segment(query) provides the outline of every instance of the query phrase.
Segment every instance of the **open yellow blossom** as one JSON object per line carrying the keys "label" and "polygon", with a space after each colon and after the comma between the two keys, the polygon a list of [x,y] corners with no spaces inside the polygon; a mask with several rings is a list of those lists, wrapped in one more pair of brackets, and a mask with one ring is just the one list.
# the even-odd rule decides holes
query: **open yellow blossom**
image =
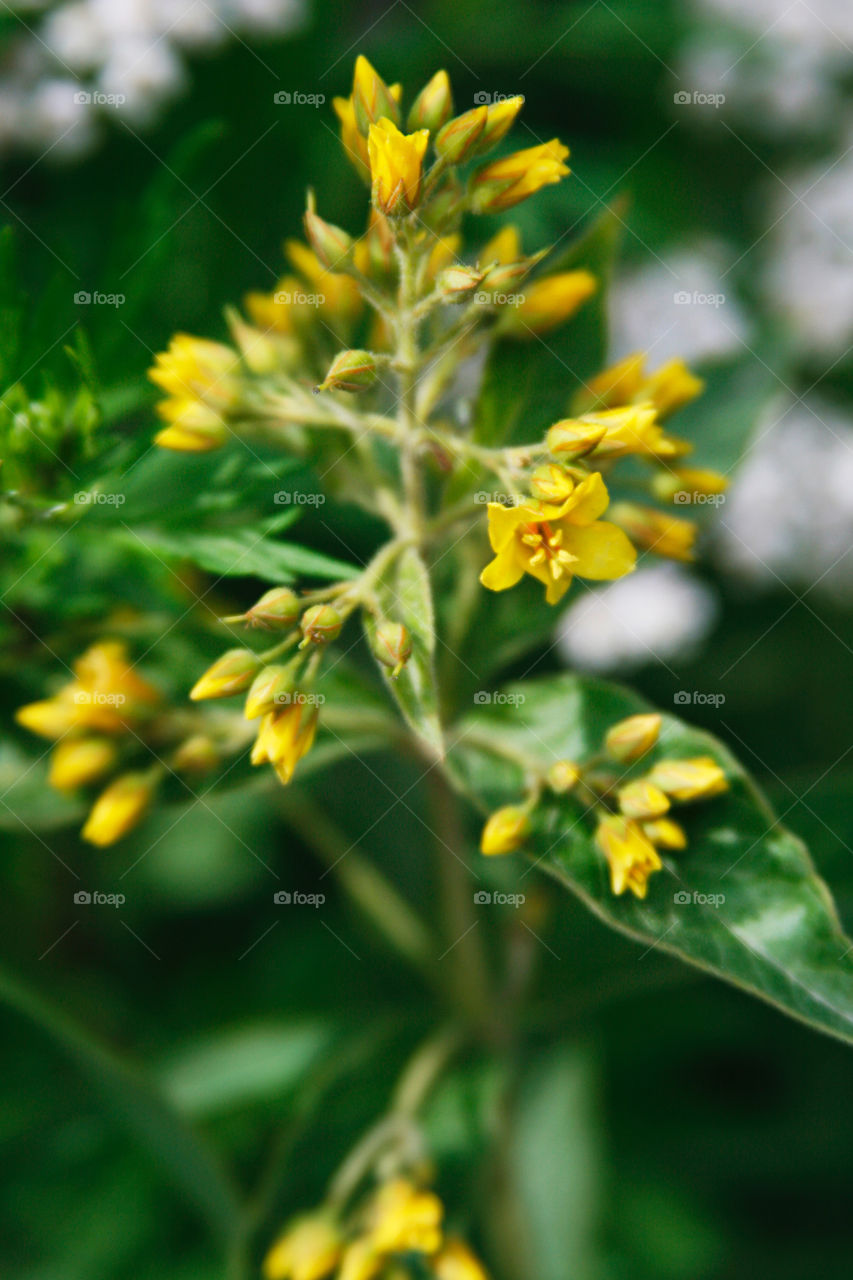
{"label": "open yellow blossom", "polygon": [[436,1280],[490,1280],[482,1265],[467,1245],[455,1236],[446,1240],[443,1246],[432,1262],[433,1269]]}
{"label": "open yellow blossom", "polygon": [[492,590],[499,591],[515,586],[526,572],[545,584],[547,603],[556,604],[568,589],[574,575],[597,580],[606,580],[620,577],[634,569],[636,554],[626,535],[614,525],[597,519],[608,506],[608,494],[600,473],[595,472],[577,486],[558,507],[535,500],[513,507],[492,503],[488,505],[489,537],[496,558],[481,572],[480,583]]}
{"label": "open yellow blossom", "polygon": [[389,216],[397,216],[412,211],[419,204],[423,171],[423,161],[429,139],[429,131],[424,129],[409,135],[403,134],[390,119],[383,118],[376,124],[371,124],[368,136],[368,148],[372,185],[372,202],[379,211]]}
{"label": "open yellow blossom", "polygon": [[543,186],[556,183],[571,172],[564,162],[568,158],[569,150],[556,138],[545,143],[513,153],[490,163],[478,171],[474,180],[472,207],[479,212],[497,212],[511,207],[539,191]]}
{"label": "open yellow blossom", "polygon": [[414,1251],[429,1254],[435,1253],[442,1244],[443,1205],[436,1195],[420,1188],[405,1178],[397,1178],[383,1185],[378,1191],[371,1207],[369,1238],[375,1252],[387,1254]]}
{"label": "open yellow blossom", "polygon": [[619,896],[628,889],[638,898],[642,899],[646,897],[648,876],[661,868],[662,864],[654,846],[636,822],[616,815],[609,815],[601,820],[596,832],[596,842],[603,853],[609,866],[612,892]]}
{"label": "open yellow blossom", "polygon": [[723,768],[711,757],[706,756],[677,760],[666,759],[656,763],[649,775],[649,780],[674,800],[681,803],[710,797],[726,791],[729,786]]}
{"label": "open yellow blossom", "polygon": [[98,780],[112,769],[117,759],[115,744],[106,738],[70,738],[59,743],[51,754],[48,781],[57,790],[73,790]]}
{"label": "open yellow blossom", "polygon": [[278,709],[263,716],[257,738],[251,754],[251,763],[255,765],[266,763],[272,764],[280,781],[285,785],[290,782],[297,764],[308,752],[313,744],[316,733],[318,714],[317,708],[309,705],[297,695],[293,695],[293,700]]}
{"label": "open yellow blossom", "polygon": [[106,847],[119,840],[139,823],[149,807],[153,793],[153,785],[149,776],[141,773],[128,773],[115,780],[95,801],[81,833],[83,838],[99,847]]}
{"label": "open yellow blossom", "polygon": [[548,332],[568,320],[588,298],[594,294],[598,286],[596,278],[587,271],[579,270],[550,275],[525,286],[523,300],[512,312],[512,319],[536,335]]}
{"label": "open yellow blossom", "polygon": [[526,809],[514,806],[505,806],[492,814],[487,821],[482,832],[480,846],[482,854],[491,856],[508,854],[517,850],[524,841],[530,829],[529,819]]}
{"label": "open yellow blossom", "polygon": [[325,1214],[318,1213],[305,1216],[294,1221],[266,1255],[262,1269],[264,1280],[324,1280],[336,1267],[341,1256],[342,1244],[339,1229],[333,1220]]}
{"label": "open yellow blossom", "polygon": [[149,379],[177,400],[200,399],[212,407],[227,408],[233,401],[237,392],[234,376],[238,366],[238,358],[235,352],[224,344],[179,333],[174,336],[167,351],[156,354],[154,367],[149,371]]}

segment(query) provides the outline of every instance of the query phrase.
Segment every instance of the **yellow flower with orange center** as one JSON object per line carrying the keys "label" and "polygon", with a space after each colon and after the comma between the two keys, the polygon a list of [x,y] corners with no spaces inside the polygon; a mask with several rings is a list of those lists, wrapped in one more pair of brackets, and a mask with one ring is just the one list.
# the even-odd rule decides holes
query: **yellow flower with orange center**
{"label": "yellow flower with orange center", "polygon": [[515,586],[527,572],[545,585],[547,602],[554,605],[563,597],[575,575],[595,580],[608,580],[623,576],[634,568],[637,554],[625,533],[612,524],[598,519],[608,506],[608,494],[600,473],[596,472],[576,486],[570,495],[558,506],[534,500],[510,508],[493,502],[488,505],[489,539],[496,558],[481,572],[480,582],[490,590],[500,591]]}

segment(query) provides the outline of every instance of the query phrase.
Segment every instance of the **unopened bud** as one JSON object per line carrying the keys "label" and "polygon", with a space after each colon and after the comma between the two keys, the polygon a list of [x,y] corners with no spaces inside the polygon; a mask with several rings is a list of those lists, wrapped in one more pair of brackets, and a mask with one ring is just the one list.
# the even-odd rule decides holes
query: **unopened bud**
{"label": "unopened bud", "polygon": [[459,264],[455,264],[442,271],[438,277],[437,286],[449,302],[462,302],[480,283],[482,279],[482,273],[471,267]]}
{"label": "unopened bud", "polygon": [[644,834],[655,846],[674,851],[683,850],[687,845],[687,838],[683,828],[671,818],[665,817],[641,823]]}
{"label": "unopened bud", "polygon": [[539,467],[531,474],[529,485],[531,494],[542,501],[553,504],[560,504],[572,493],[575,487],[575,482],[568,470],[557,464],[551,463]]}
{"label": "unopened bud", "polygon": [[367,136],[370,125],[384,117],[393,121],[396,125],[400,125],[400,111],[392,91],[363,55],[359,55],[356,61],[353,88],[353,104],[356,124],[361,134]]}
{"label": "unopened bud", "polygon": [[200,453],[216,450],[227,443],[229,433],[220,415],[200,401],[189,400],[162,402],[158,409],[162,416],[168,416],[168,425],[155,434],[154,443],[159,447],[181,452]]}
{"label": "unopened bud", "polygon": [[318,604],[307,609],[302,617],[300,625],[304,638],[299,647],[304,649],[309,643],[324,644],[334,641],[340,633],[343,623],[341,616],[333,606],[329,605]]}
{"label": "unopened bud", "polygon": [[661,789],[648,779],[638,779],[619,789],[617,795],[621,812],[630,819],[650,820],[663,816],[669,810],[670,802],[667,796]]}
{"label": "unopened bud", "polygon": [[407,127],[409,131],[425,128],[434,133],[441,128],[452,114],[453,108],[452,94],[449,78],[446,71],[440,69],[415,98],[407,119]]}
{"label": "unopened bud", "polygon": [[722,767],[710,756],[677,760],[663,760],[656,763],[648,779],[676,802],[685,802],[710,797],[727,790],[729,785]]}
{"label": "unopened bud", "polygon": [[435,147],[437,155],[450,164],[459,164],[474,153],[476,145],[486,126],[488,111],[487,106],[480,106],[446,122],[435,139]]}
{"label": "unopened bud", "polygon": [[193,700],[203,700],[228,697],[243,692],[250,684],[258,668],[257,657],[249,649],[233,649],[224,654],[201,676],[192,689],[189,696]]}
{"label": "unopened bud", "polygon": [[89,814],[81,834],[90,843],[103,847],[113,844],[137,825],[144,815],[150,803],[153,792],[153,785],[149,776],[139,773],[128,773],[118,778],[98,797]]}
{"label": "unopened bud", "polygon": [[268,591],[246,613],[245,618],[252,625],[272,629],[289,627],[297,621],[302,611],[302,603],[297,595],[289,588],[279,587]]}
{"label": "unopened bud", "polygon": [[412,648],[411,634],[403,624],[388,621],[379,624],[374,634],[373,651],[378,661],[391,669],[391,678],[396,679],[411,654]]}
{"label": "unopened bud", "polygon": [[253,681],[247,696],[244,713],[247,719],[254,719],[271,711],[279,704],[285,694],[291,693],[295,686],[296,669],[299,664],[298,660],[285,665],[272,665],[262,668]]}
{"label": "unopened bud", "polygon": [[486,823],[481,836],[480,848],[482,853],[489,856],[504,855],[512,852],[519,848],[529,833],[530,825],[527,810],[516,806],[505,806],[491,815]]}
{"label": "unopened bud", "polygon": [[646,753],[657,743],[661,726],[661,715],[651,713],[630,716],[614,724],[607,733],[605,740],[605,746],[607,753],[616,759],[626,763],[636,760]]}
{"label": "unopened bud", "polygon": [[51,754],[48,780],[51,786],[60,791],[70,790],[89,785],[111,770],[117,759],[116,745],[104,738],[73,738],[59,743]]}
{"label": "unopened bud", "polygon": [[195,734],[184,740],[175,750],[171,763],[176,772],[184,772],[192,774],[203,774],[211,772],[220,762],[220,753],[211,738],[204,734]]}
{"label": "unopened bud", "polygon": [[551,790],[558,794],[564,794],[572,790],[580,779],[581,775],[580,767],[574,762],[567,760],[560,760],[550,767],[546,776],[547,783]]}
{"label": "unopened bud", "polygon": [[306,236],[318,259],[326,267],[334,271],[340,271],[352,248],[353,240],[346,231],[323,220],[315,211],[313,193],[309,193],[309,202],[303,219]]}
{"label": "unopened bud", "polygon": [[554,454],[580,458],[593,451],[602,442],[607,430],[606,426],[569,419],[565,419],[554,424],[549,428],[546,438],[549,451]]}
{"label": "unopened bud", "polygon": [[330,389],[351,392],[363,391],[374,385],[377,379],[377,362],[373,353],[363,350],[345,350],[337,355],[328,370],[324,380],[317,389],[322,391]]}

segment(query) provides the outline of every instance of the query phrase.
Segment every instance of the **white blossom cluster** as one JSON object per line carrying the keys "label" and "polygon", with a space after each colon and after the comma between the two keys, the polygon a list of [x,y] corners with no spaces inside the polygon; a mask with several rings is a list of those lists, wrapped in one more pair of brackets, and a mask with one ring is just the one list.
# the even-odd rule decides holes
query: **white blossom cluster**
{"label": "white blossom cluster", "polygon": [[304,0],[69,0],[51,5],[44,0],[5,5],[18,19],[19,31],[7,39],[4,72],[0,85],[0,150],[22,147],[68,158],[87,152],[98,139],[109,113],[119,111],[134,126],[144,125],[187,86],[187,58],[195,53],[214,49],[233,39],[283,35],[299,26],[304,16]]}

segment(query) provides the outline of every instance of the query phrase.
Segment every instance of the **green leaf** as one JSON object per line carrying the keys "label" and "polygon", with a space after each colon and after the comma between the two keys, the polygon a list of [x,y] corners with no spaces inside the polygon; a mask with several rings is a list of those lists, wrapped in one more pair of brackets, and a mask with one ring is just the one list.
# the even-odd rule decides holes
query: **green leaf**
{"label": "green leaf", "polygon": [[[221,576],[253,576],[270,583],[287,584],[301,577],[309,577],[333,580],[354,578],[359,571],[354,566],[297,544],[274,541],[259,533],[257,528],[238,528],[226,533],[193,533],[189,531],[171,532],[149,529],[128,531],[127,538],[138,546],[140,542],[153,553],[164,558],[190,561],[206,571]],[[299,513],[293,511],[290,523]]]}
{"label": "green leaf", "polygon": [[[711,755],[724,767],[731,786],[726,794],[675,810],[688,835],[688,850],[664,857],[664,871],[651,876],[646,900],[611,894],[604,861],[594,842],[594,821],[577,799],[546,797],[535,807],[529,851],[537,864],[573,891],[606,923],[636,938],[647,949],[656,946],[737,985],[819,1030],[853,1042],[853,943],[843,934],[828,887],[815,872],[804,844],[780,824],[744,770],[719,741],[673,717],[665,716],[659,746],[634,770],[643,773],[654,758]],[[620,687],[588,678],[566,675],[511,687],[507,700],[480,707],[462,723],[449,763],[458,785],[489,811],[523,795],[522,767],[505,754],[516,753],[545,767],[560,757],[582,761],[599,750],[607,726],[621,718],[650,708],[637,697]]]}
{"label": "green leaf", "polygon": [[236,1241],[242,1229],[241,1208],[233,1186],[200,1135],[195,1133],[144,1076],[57,1009],[7,973],[0,971],[0,1000],[40,1028],[75,1062],[112,1114],[154,1160],[176,1188],[203,1214],[216,1236],[223,1241]]}
{"label": "green leaf", "polygon": [[618,245],[622,222],[618,207],[606,210],[590,229],[563,253],[545,262],[544,273],[588,269],[599,279],[599,290],[568,323],[540,337],[531,335],[524,339],[499,338],[490,351],[478,402],[474,436],[480,443],[495,445],[539,439],[553,422],[566,414],[573,392],[605,364],[608,344],[607,292]]}
{"label": "green leaf", "polygon": [[375,642],[377,621],[388,620],[402,623],[411,634],[412,652],[399,676],[392,680],[388,668],[379,663],[383,677],[406,721],[434,755],[443,757],[444,747],[434,669],[435,635],[435,621],[429,572],[418,551],[410,546],[396,557],[388,572],[376,583],[376,593],[382,618],[367,618],[366,627],[371,644]]}

